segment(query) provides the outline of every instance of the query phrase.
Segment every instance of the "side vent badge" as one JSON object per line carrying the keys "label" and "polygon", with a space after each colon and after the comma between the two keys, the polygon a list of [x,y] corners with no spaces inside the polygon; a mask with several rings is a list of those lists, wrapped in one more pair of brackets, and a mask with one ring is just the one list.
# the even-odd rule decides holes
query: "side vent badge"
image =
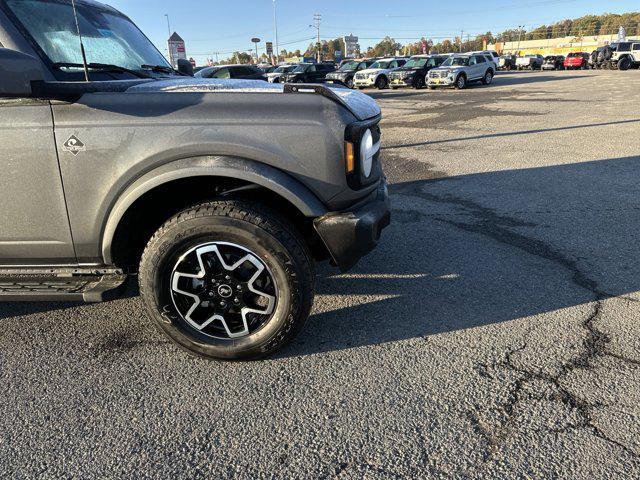
{"label": "side vent badge", "polygon": [[73,134],[62,146],[62,150],[76,156],[81,152],[86,152],[86,145],[82,142]]}

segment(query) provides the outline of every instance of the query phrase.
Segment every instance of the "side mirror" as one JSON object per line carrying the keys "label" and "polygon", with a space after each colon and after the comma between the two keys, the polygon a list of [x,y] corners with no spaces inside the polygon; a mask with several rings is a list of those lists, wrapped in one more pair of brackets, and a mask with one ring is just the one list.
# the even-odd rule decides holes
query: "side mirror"
{"label": "side mirror", "polygon": [[194,75],[194,71],[193,66],[190,61],[189,61],[185,59],[178,59],[177,66],[178,66],[178,70],[179,72],[187,75],[193,77]]}
{"label": "side mirror", "polygon": [[9,49],[0,48],[0,97],[28,97],[32,96],[32,82],[38,82],[44,80],[41,62],[33,56]]}

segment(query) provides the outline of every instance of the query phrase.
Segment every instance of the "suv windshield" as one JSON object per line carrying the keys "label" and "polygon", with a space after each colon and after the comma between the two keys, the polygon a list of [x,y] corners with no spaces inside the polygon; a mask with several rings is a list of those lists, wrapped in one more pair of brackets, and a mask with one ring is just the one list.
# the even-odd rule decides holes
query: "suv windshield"
{"label": "suv windshield", "polygon": [[296,67],[293,71],[293,73],[304,73],[308,70],[311,65],[310,64],[306,64],[304,65],[300,65]]}
{"label": "suv windshield", "polygon": [[[144,72],[151,66],[157,66],[168,72],[171,68],[164,57],[138,28],[127,18],[111,8],[88,4],[78,1],[77,6],[79,27],[82,35],[88,63],[116,65],[134,71]],[[82,56],[72,6],[68,0],[4,0],[0,5],[14,16],[19,26],[30,35],[46,61],[52,64],[82,64]],[[76,67],[65,67],[64,70],[55,70],[53,73],[62,80],[71,80],[70,75],[78,76],[80,69]]]}
{"label": "suv windshield", "polygon": [[443,64],[444,67],[453,66],[468,66],[469,64],[469,58],[467,57],[449,57]]}
{"label": "suv windshield", "polygon": [[369,68],[373,69],[388,69],[392,61],[377,61]]}
{"label": "suv windshield", "polygon": [[425,58],[413,58],[415,59],[411,59],[405,64],[405,68],[411,69],[414,68],[420,68],[424,67],[429,59]]}
{"label": "suv windshield", "polygon": [[342,71],[349,71],[356,70],[357,68],[360,64],[360,62],[354,61],[344,64],[339,70]]}

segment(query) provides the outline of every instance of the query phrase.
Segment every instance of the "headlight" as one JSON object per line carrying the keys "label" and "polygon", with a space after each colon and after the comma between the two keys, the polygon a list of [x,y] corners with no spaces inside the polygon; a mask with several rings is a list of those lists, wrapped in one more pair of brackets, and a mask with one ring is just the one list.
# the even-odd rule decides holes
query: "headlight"
{"label": "headlight", "polygon": [[380,129],[377,124],[373,125],[369,122],[360,122],[348,126],[345,133],[345,150],[347,183],[354,190],[360,190],[365,187],[374,183],[380,178],[381,172],[378,160],[380,153]]}
{"label": "headlight", "polygon": [[371,175],[373,163],[373,158],[379,149],[379,145],[374,145],[373,135],[370,129],[367,129],[363,135],[360,145],[360,155],[362,168],[362,172],[365,178],[369,178]]}

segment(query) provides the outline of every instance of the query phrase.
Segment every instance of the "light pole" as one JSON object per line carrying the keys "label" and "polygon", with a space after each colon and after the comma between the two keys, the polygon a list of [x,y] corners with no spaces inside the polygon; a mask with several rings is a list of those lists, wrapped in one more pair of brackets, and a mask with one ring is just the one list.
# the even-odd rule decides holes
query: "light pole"
{"label": "light pole", "polygon": [[520,55],[520,48],[521,44],[522,30],[523,30],[525,26],[523,25],[522,25],[518,27],[519,31],[518,44],[518,55]]}
{"label": "light pole", "polygon": [[258,51],[258,45],[261,41],[261,39],[259,38],[255,37],[251,39],[252,43],[256,44],[255,45],[256,60],[256,64],[260,63],[259,62]]}
{"label": "light pole", "polygon": [[167,20],[167,24],[169,36],[170,38],[172,34],[170,23],[170,19],[168,14],[165,14],[166,20]]}
{"label": "light pole", "polygon": [[273,8],[274,24],[275,42],[276,64],[280,63],[279,62],[279,56],[280,54],[278,38],[277,16],[277,9],[276,0],[273,0]]}

